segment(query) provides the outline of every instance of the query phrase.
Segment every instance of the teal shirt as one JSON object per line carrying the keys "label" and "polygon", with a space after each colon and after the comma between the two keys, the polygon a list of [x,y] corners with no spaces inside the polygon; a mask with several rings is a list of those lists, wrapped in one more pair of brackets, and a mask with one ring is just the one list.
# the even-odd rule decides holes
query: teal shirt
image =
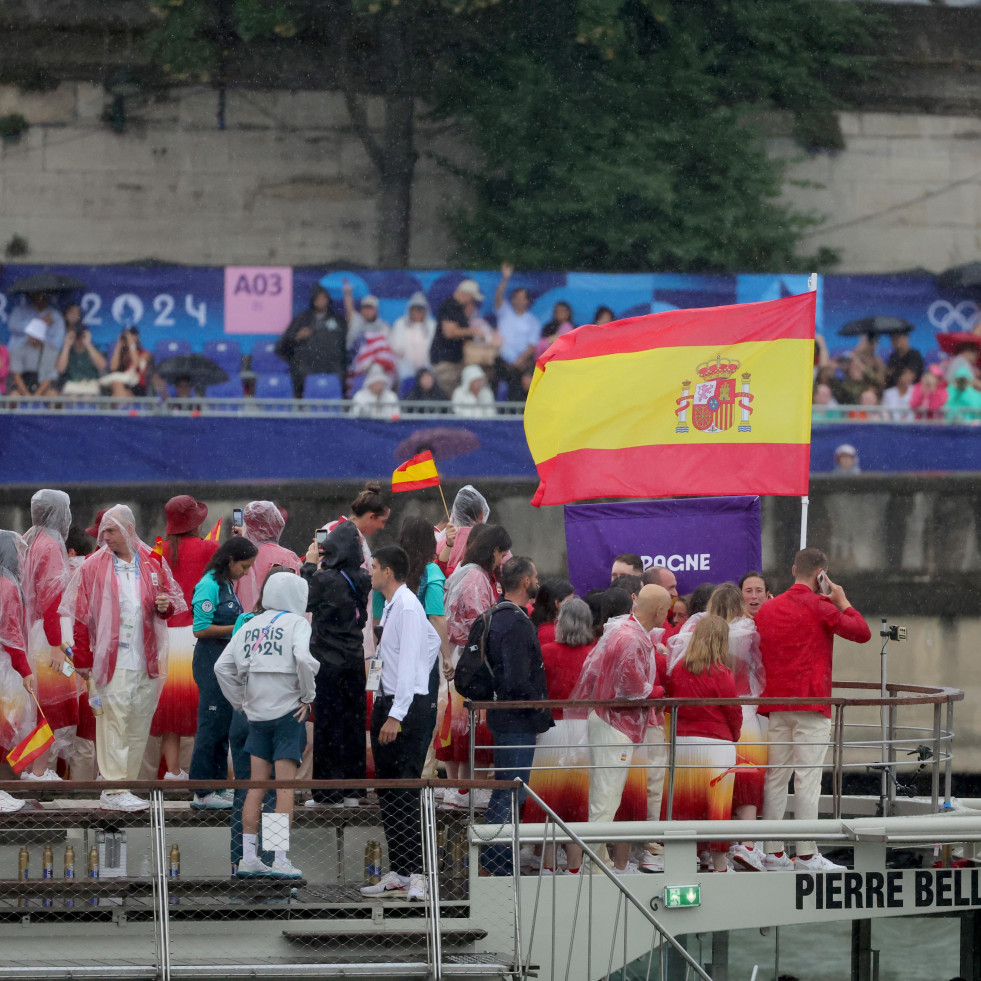
{"label": "teal shirt", "polygon": [[202,578],[195,587],[192,599],[193,620],[192,631],[201,631],[212,625],[214,614],[219,602],[219,586],[214,577],[214,571],[209,571]]}
{"label": "teal shirt", "polygon": [[253,619],[257,614],[250,612],[243,612],[236,620],[233,630],[233,635],[246,623]]}
{"label": "teal shirt", "polygon": [[[430,563],[426,566],[417,594],[427,616],[445,616],[444,594],[446,576],[436,563]],[[372,616],[375,621],[380,621],[384,607],[384,596],[375,590],[372,594]]]}

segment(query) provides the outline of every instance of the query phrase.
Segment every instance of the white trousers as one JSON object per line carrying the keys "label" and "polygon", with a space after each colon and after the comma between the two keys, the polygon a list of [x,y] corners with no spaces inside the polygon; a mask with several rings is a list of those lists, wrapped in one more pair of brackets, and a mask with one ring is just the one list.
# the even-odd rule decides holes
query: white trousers
{"label": "white trousers", "polygon": [[158,680],[150,678],[144,670],[117,669],[108,684],[100,689],[103,705],[103,714],[96,717],[96,750],[99,770],[104,780],[138,780],[158,696]]}
{"label": "white trousers", "polygon": [[[591,768],[589,774],[589,822],[609,822],[613,820],[619,807],[634,755],[634,745],[628,737],[601,719],[593,710],[588,714],[587,727]],[[606,845],[597,845],[596,850],[601,860],[608,863]]]}
{"label": "white trousers", "polygon": [[[764,784],[763,820],[782,820],[786,813],[791,766],[794,777],[795,820],[816,820],[818,816],[823,762],[827,752],[832,720],[818,712],[808,711],[770,713],[767,731],[768,761]],[[796,854],[809,855],[817,851],[815,841],[797,841]],[[766,852],[784,851],[784,841],[766,841]]]}

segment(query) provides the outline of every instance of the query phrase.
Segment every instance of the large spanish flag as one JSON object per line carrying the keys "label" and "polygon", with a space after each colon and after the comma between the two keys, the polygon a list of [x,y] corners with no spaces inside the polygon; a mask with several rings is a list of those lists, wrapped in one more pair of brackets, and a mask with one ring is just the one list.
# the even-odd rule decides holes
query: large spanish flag
{"label": "large spanish flag", "polygon": [[808,486],[816,294],[808,293],[779,300],[711,308],[670,311],[598,326],[586,324],[558,339],[538,360],[524,415],[527,441],[541,480],[531,503],[540,507],[592,498],[736,495],[806,495]]}

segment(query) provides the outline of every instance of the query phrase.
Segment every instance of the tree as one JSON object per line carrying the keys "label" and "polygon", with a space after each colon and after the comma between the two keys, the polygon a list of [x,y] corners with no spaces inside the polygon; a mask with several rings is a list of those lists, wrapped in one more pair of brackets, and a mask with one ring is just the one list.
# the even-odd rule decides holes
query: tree
{"label": "tree", "polygon": [[453,67],[432,89],[440,115],[466,121],[468,137],[480,152],[478,165],[458,172],[469,185],[471,203],[452,217],[461,264],[494,265],[504,256],[527,268],[685,271],[787,269],[815,263],[794,254],[802,230],[819,222],[776,201],[782,186],[781,165],[769,159],[754,115],[767,108],[787,109],[807,119],[836,107],[835,87],[864,72],[861,48],[870,43],[870,16],[856,5],[814,0],[541,0],[511,16],[509,25],[484,23],[494,40]]}

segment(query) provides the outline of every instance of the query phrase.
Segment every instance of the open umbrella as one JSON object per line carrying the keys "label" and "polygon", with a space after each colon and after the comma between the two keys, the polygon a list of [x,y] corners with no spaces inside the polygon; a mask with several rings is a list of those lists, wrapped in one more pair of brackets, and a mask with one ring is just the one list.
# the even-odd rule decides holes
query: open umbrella
{"label": "open umbrella", "polygon": [[5,290],[6,294],[17,293],[47,293],[68,292],[78,290],[83,290],[87,287],[83,282],[73,277],[50,272],[41,272],[18,280]]}
{"label": "open umbrella", "polygon": [[196,387],[213,385],[228,381],[228,374],[214,362],[200,354],[191,354],[179,355],[163,360],[155,369],[156,374],[172,385],[180,379],[186,378]]}
{"label": "open umbrella", "polygon": [[401,462],[429,449],[437,462],[461,456],[479,448],[480,444],[478,437],[469,429],[448,427],[434,427],[414,431],[410,436],[401,441],[394,451],[395,459]]}
{"label": "open umbrella", "polygon": [[974,346],[981,352],[981,336],[968,332],[949,332],[947,333],[938,333],[935,338],[940,349],[946,353],[954,355],[965,347]]}
{"label": "open umbrella", "polygon": [[873,316],[847,322],[837,332],[842,336],[859,336],[869,334],[875,335],[890,334],[901,334],[913,331],[915,326],[905,319],[885,316]]}
{"label": "open umbrella", "polygon": [[977,299],[981,299],[981,262],[975,261],[945,271],[937,276],[937,286],[943,291]]}

